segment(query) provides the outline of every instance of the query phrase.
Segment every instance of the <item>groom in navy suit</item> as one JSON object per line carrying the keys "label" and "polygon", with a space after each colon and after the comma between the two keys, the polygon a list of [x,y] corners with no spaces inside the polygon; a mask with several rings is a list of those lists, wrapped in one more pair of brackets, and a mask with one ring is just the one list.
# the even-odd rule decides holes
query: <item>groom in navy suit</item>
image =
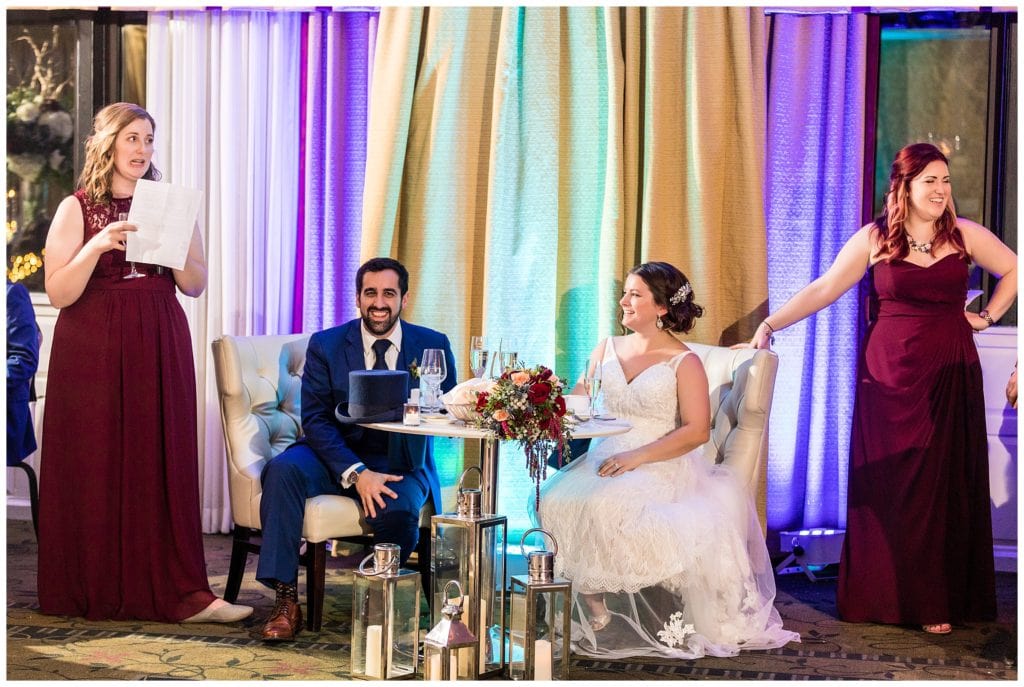
{"label": "groom in navy suit", "polygon": [[402,564],[416,547],[419,535],[419,513],[429,496],[436,512],[441,512],[439,480],[432,453],[432,438],[383,432],[337,421],[336,407],[349,401],[349,371],[370,369],[411,370],[421,361],[424,348],[444,349],[448,373],[441,389],[448,392],[456,383],[455,361],[447,335],[399,319],[408,298],[408,272],[402,264],[390,258],[373,258],[360,266],[356,276],[357,299],[361,317],[310,336],[301,386],[302,438],[269,462],[262,473],[263,491],[260,508],[263,535],[256,579],[276,589],[276,606],[260,631],[264,641],[292,640],[302,626],[302,613],[297,601],[296,583],[305,499],[324,494],[345,495],[360,502],[377,540],[400,545]]}

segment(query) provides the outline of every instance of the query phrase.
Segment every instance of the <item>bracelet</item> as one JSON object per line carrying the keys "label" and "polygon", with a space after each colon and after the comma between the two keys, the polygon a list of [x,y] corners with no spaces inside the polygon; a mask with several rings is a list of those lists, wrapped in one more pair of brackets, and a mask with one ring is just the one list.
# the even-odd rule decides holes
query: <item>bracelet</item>
{"label": "bracelet", "polygon": [[774,334],[775,333],[775,329],[768,323],[766,319],[762,320],[762,324],[766,326],[769,330],[770,334]]}
{"label": "bracelet", "polygon": [[990,315],[987,309],[984,309],[979,312],[979,316],[987,322],[989,327],[994,326],[994,320]]}

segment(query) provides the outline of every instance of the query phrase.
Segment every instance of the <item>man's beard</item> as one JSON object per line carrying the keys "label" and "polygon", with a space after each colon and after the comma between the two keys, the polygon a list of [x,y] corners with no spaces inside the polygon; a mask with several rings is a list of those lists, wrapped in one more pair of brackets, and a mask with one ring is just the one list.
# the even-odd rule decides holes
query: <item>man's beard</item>
{"label": "man's beard", "polygon": [[[382,336],[388,333],[392,329],[399,318],[401,313],[401,308],[395,313],[382,322],[375,321],[370,316],[370,309],[361,311],[362,320],[368,331],[378,336]],[[375,311],[386,311],[390,313],[390,308],[386,308],[378,309],[374,308]]]}

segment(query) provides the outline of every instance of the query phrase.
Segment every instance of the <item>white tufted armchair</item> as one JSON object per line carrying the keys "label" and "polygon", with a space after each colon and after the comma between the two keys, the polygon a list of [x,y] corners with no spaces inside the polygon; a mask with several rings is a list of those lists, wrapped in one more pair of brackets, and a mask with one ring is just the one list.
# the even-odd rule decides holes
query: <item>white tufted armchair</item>
{"label": "white tufted armchair", "polygon": [[778,366],[778,356],[769,350],[737,349],[687,342],[687,346],[699,356],[704,366],[709,383],[712,419],[710,440],[702,447],[709,462],[729,464],[738,474],[747,480],[749,490],[755,502],[762,531],[766,525],[766,477],[765,466],[767,454],[768,424]]}
{"label": "white tufted armchair", "polygon": [[[224,598],[232,602],[237,598],[248,554],[259,552],[259,544],[251,541],[260,529],[261,472],[265,464],[301,436],[300,392],[308,335],[294,335],[238,337],[224,336],[212,342],[212,348],[229,471],[229,490],[234,523],[232,553]],[[307,628],[316,632],[321,628],[326,566],[325,542],[330,539],[366,538],[373,533],[363,518],[361,508],[353,499],[334,495],[323,495],[306,500],[302,537],[308,542],[302,563],[306,570],[307,592]],[[421,528],[418,558],[422,572],[429,573],[429,529],[425,537]],[[430,507],[421,516],[421,526],[429,527]]]}

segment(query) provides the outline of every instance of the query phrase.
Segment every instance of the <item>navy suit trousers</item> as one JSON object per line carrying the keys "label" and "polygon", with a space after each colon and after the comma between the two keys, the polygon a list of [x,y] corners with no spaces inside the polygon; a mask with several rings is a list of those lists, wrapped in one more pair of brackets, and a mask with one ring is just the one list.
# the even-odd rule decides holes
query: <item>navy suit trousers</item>
{"label": "navy suit trousers", "polygon": [[[262,542],[256,577],[266,585],[273,586],[276,581],[290,584],[296,582],[305,503],[307,498],[328,494],[344,496],[360,501],[355,487],[344,489],[307,444],[298,442],[267,463],[261,475],[263,491],[260,507]],[[377,516],[365,518],[373,530],[376,543],[395,543],[401,547],[401,564],[405,562],[415,549],[419,536],[419,514],[430,494],[430,488],[424,470],[402,473],[402,481],[388,483],[388,487],[398,495],[394,500],[384,495],[386,508],[377,510]]]}

